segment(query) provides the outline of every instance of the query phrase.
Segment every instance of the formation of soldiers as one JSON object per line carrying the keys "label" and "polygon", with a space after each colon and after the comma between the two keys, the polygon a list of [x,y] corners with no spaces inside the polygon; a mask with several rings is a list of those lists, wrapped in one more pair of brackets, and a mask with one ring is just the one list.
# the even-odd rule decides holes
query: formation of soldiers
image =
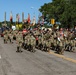
{"label": "formation of soldiers", "polygon": [[17,44],[17,51],[15,52],[22,52],[22,50],[20,49],[24,48],[26,50],[33,52],[35,52],[35,48],[36,48],[43,51],[49,52],[50,50],[54,50],[59,54],[64,54],[64,51],[68,51],[67,50],[72,52],[73,51],[75,50],[76,44],[76,33],[73,31],[72,31],[65,29],[63,31],[62,27],[60,30],[56,30],[50,29],[52,30],[46,29],[47,30],[43,29],[39,29],[39,28],[36,30],[27,30],[27,32],[23,34],[22,31],[15,30],[13,31],[12,29],[8,30],[6,30],[3,32],[4,36],[4,43],[7,43],[9,41],[11,43],[13,43],[13,40],[16,40]]}

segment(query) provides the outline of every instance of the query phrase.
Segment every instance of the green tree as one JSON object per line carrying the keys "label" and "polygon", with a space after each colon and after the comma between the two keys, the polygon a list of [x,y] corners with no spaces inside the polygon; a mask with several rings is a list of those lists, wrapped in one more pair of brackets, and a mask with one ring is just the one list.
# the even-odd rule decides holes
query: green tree
{"label": "green tree", "polygon": [[44,16],[44,18],[47,23],[50,22],[50,19],[54,18],[56,22],[60,22],[62,26],[62,27],[66,27],[71,28],[69,27],[74,27],[74,26],[76,23],[76,14],[75,16],[76,12],[76,7],[75,9],[76,5],[76,1],[74,0],[52,0],[52,2],[46,4],[46,3],[42,6],[41,6],[39,10]]}

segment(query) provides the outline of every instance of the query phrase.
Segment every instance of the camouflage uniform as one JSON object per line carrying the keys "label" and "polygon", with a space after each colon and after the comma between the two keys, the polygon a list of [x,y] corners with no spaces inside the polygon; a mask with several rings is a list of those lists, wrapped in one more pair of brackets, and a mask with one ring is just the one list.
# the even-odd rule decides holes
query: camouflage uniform
{"label": "camouflage uniform", "polygon": [[53,37],[53,46],[54,48],[52,49],[56,50],[57,44],[57,40],[56,42],[57,37],[56,32],[54,32]]}
{"label": "camouflage uniform", "polygon": [[8,35],[10,43],[13,43],[13,35],[11,31],[10,30]]}
{"label": "camouflage uniform", "polygon": [[24,42],[23,48],[27,50],[28,48],[28,37],[26,36],[25,35],[24,40],[23,44]]}
{"label": "camouflage uniform", "polygon": [[4,43],[7,43],[8,39],[8,35],[6,29],[3,33],[4,37]]}
{"label": "camouflage uniform", "polygon": [[47,51],[49,52],[51,44],[50,39],[46,40]]}
{"label": "camouflage uniform", "polygon": [[17,35],[18,31],[17,30],[14,30],[13,32],[12,30],[13,40],[16,40]]}
{"label": "camouflage uniform", "polygon": [[21,32],[19,30],[19,32],[16,37],[17,39],[16,38],[17,42],[17,52],[23,52],[21,50],[23,41],[23,37]]}
{"label": "camouflage uniform", "polygon": [[43,37],[39,36],[39,41],[38,39],[39,43],[38,47],[41,51],[43,47],[42,38]]}
{"label": "camouflage uniform", "polygon": [[58,50],[57,50],[59,54],[63,54],[64,52],[64,38],[63,34],[64,36],[63,31],[60,32],[59,30],[57,33],[57,40]]}
{"label": "camouflage uniform", "polygon": [[34,52],[35,52],[35,47],[36,41],[33,35],[32,34],[30,38],[31,44],[30,42],[31,45],[31,49],[32,47],[31,51]]}

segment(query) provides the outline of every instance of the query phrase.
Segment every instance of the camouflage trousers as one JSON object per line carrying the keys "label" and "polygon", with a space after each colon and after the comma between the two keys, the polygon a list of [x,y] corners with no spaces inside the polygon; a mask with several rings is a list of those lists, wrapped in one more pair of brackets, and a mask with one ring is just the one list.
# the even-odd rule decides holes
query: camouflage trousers
{"label": "camouflage trousers", "polygon": [[57,51],[58,54],[63,54],[64,52],[64,48],[61,46],[59,46],[59,49]]}
{"label": "camouflage trousers", "polygon": [[23,52],[21,51],[22,47],[22,42],[19,42],[17,46],[17,51],[15,52]]}

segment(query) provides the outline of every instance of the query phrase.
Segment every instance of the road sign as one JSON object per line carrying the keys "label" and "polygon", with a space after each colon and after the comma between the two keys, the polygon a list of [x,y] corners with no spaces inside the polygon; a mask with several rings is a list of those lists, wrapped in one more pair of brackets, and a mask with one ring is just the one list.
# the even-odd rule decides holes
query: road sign
{"label": "road sign", "polygon": [[55,25],[53,24],[55,24],[55,19],[51,19],[51,24]]}

